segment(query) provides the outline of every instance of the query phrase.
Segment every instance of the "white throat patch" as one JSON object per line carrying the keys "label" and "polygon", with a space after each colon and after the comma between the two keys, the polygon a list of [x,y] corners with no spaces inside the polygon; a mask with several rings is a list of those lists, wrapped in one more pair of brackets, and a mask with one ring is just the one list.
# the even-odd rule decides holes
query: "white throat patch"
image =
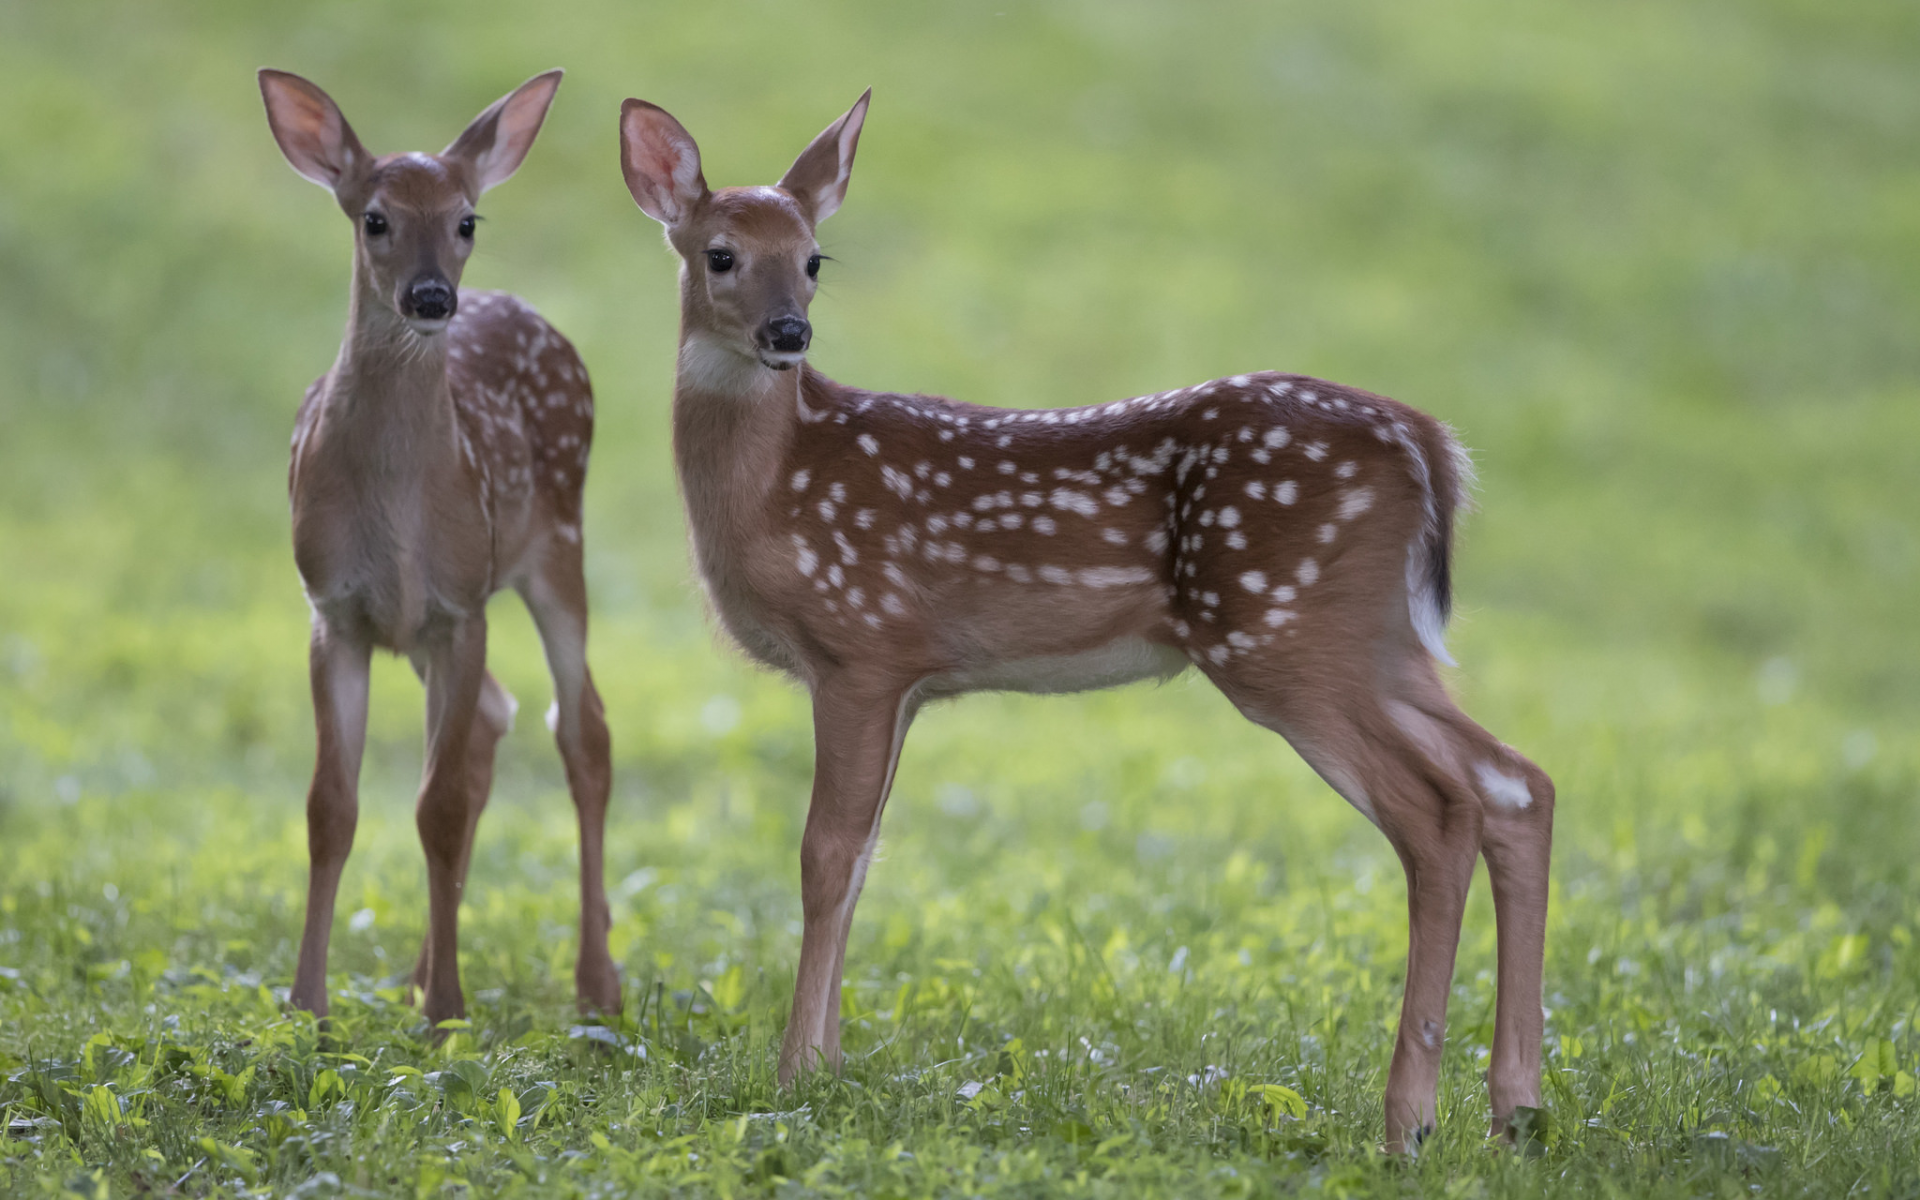
{"label": "white throat patch", "polygon": [[760,377],[771,372],[753,357],[741,354],[704,334],[695,333],[680,346],[677,362],[677,383],[690,389],[730,396],[745,395],[763,381]]}

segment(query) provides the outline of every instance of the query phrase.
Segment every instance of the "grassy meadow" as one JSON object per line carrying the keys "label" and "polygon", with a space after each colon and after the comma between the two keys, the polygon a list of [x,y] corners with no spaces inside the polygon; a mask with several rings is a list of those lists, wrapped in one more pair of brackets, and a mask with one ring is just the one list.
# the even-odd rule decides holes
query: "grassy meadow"
{"label": "grassy meadow", "polygon": [[[1598,5],[1003,0],[1003,4],[245,3],[0,1],[0,1194],[233,1196],[1920,1196],[1920,9],[1902,0],[1634,0]],[[1381,1103],[1405,953],[1405,886],[1386,842],[1290,754],[1195,678],[1075,698],[977,697],[926,712],[911,735],[847,960],[846,1073],[782,1094],[772,1077],[799,941],[798,857],[812,754],[804,697],[716,643],[691,580],[668,446],[676,264],[621,185],[614,132],[623,96],[661,102],[700,139],[711,183],[768,182],[868,84],[876,94],[845,208],[829,222],[812,360],[843,380],[1014,406],[1090,403],[1262,368],[1304,371],[1394,395],[1449,420],[1478,456],[1480,509],[1462,523],[1451,680],[1468,711],[1552,772],[1561,795],[1548,952],[1546,1112],[1525,1154],[1484,1142],[1494,932],[1483,872],[1469,908],[1451,1007],[1440,1130],[1413,1162],[1380,1155]],[[332,944],[333,1031],[286,1010],[307,872],[302,799],[312,756],[303,602],[286,535],[286,444],[301,389],[331,361],[344,320],[351,230],[328,196],[289,171],[268,134],[252,72],[266,64],[319,81],[375,151],[444,146],[481,107],[542,68],[571,72],[522,173],[490,195],[468,284],[524,294],[580,346],[600,399],[586,523],[595,666],[615,739],[608,864],[627,1011],[591,1028],[572,1014],[576,832],[543,712],[549,692],[532,625],[511,596],[493,608],[493,668],[523,704],[477,844],[461,937],[471,1025],[436,1047],[400,990],[426,922],[425,874],[410,812],[420,767],[421,689],[402,663],[377,662],[360,828]]]}

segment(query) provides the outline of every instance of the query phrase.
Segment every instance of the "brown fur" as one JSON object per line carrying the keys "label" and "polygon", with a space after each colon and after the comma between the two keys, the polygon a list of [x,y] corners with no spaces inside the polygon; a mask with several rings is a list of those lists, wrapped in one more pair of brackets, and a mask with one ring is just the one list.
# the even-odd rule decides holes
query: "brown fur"
{"label": "brown fur", "polygon": [[[937,397],[858,391],[768,349],[766,328],[810,302],[814,226],[843,194],[867,98],[803,153],[779,189],[707,190],[691,136],[659,108],[631,100],[623,111],[623,161],[636,202],[662,222],[683,262],[681,347],[673,410],[675,450],[701,577],[721,623],[752,657],[803,680],[813,696],[817,752],[813,794],[801,850],[805,933],[779,1078],[840,1061],[838,1011],[847,934],[903,740],[916,709],[929,698],[991,688],[1062,692],[1199,667],[1248,718],[1284,734],[1318,772],[1387,834],[1408,873],[1411,940],[1405,1003],[1385,1100],[1388,1145],[1409,1150],[1433,1121],[1447,996],[1468,881],[1478,853],[1489,861],[1500,925],[1500,989],[1489,1083],[1496,1128],[1539,1097],[1540,979],[1553,790],[1545,775],[1454,707],[1433,666],[1449,594],[1451,528],[1465,460],[1439,422],[1387,398],[1300,376],[1260,373],[1105,405],[1026,411],[982,408]],[[733,256],[724,273],[707,261],[717,247]]]}
{"label": "brown fur", "polygon": [[[432,1021],[465,1015],[457,958],[457,914],[478,819],[489,793],[495,745],[511,726],[515,703],[485,669],[486,599],[501,588],[516,588],[536,619],[555,682],[554,727],[582,829],[581,946],[576,981],[581,1008],[619,1011],[619,981],[608,951],[601,843],[610,782],[609,737],[585,658],[586,598],[582,568],[581,499],[594,420],[587,372],[571,345],[522,301],[504,293],[460,291],[452,317],[440,323],[406,315],[408,290],[422,277],[457,283],[472,241],[458,229],[484,189],[512,174],[542,121],[559,73],[538,77],[481,114],[447,153],[370,158],[324,92],[298,77],[263,71],[261,82],[275,136],[295,168],[331,188],[357,228],[348,330],[333,368],[310,388],[297,418],[289,477],[295,556],[313,612],[311,663],[319,751],[307,803],[311,865],[306,921],[291,1002],[319,1016],[327,1013],[326,958],[335,898],[357,819],[357,782],[365,730],[369,657],[374,646],[407,655],[428,686],[428,760],[416,816],[428,864],[431,922],[413,980]],[[363,227],[367,212],[382,214],[388,227],[376,236]]]}

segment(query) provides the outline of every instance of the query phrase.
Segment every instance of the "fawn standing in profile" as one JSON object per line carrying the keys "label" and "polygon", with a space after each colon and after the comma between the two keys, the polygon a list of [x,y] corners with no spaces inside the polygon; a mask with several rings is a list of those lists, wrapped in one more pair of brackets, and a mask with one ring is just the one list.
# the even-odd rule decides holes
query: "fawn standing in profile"
{"label": "fawn standing in profile", "polygon": [[1172,675],[1194,664],[1251,720],[1283,734],[1324,779],[1388,836],[1408,876],[1411,943],[1400,1028],[1384,1095],[1387,1145],[1409,1150],[1434,1121],[1446,1006],[1465,899],[1477,855],[1488,860],[1499,923],[1498,1004],[1488,1081],[1496,1133],[1519,1107],[1539,1104],[1541,989],[1553,789],[1544,772],[1477,726],[1452,703],[1435,669],[1448,610],[1452,518],[1466,491],[1468,460],[1440,423],[1404,405],[1359,390],[1293,375],[1258,373],[1091,407],[1012,410],[841,386],[807,365],[808,311],[821,261],[814,228],[842,204],[869,98],[865,96],[810,144],[775,187],[707,189],[694,139],[663,109],[634,99],[622,106],[622,165],[631,193],[681,257],[682,320],[673,408],[674,445],[698,569],[719,620],[751,657],[799,678],[812,692],[817,761],[801,856],[804,921],[800,965],[778,1076],[840,1063],[839,999],[847,936],[905,733],[926,700],[982,689],[1062,692]]}
{"label": "fawn standing in profile", "polygon": [[602,838],[610,785],[609,735],[585,659],[587,610],[582,558],[581,498],[594,419],[588,376],[571,344],[517,297],[457,289],[473,244],[479,195],[514,174],[540,129],[563,73],[544,73],[484,110],[443,153],[374,157],[364,149],[331,99],[310,81],[264,69],[258,74],[272,133],[296,172],[331,190],[356,229],[349,320],[337,360],[306,392],[293,437],[290,483],[295,555],[312,611],[311,676],[318,755],[308,800],[310,892],[291,1002],[319,1016],[327,1013],[326,958],[337,887],[354,836],[373,647],[407,655],[427,686],[427,754],[416,819],[428,866],[430,919],[413,983],[432,1022],[465,1015],[457,961],[457,918],[476,825],[489,794],[496,743],[510,729],[516,703],[486,669],[486,600],[507,586],[521,593],[542,638],[556,694],[549,717],[566,770],[581,834],[581,918],[576,997],[583,1010],[619,1011],[620,982],[607,948],[609,913],[603,884]]}

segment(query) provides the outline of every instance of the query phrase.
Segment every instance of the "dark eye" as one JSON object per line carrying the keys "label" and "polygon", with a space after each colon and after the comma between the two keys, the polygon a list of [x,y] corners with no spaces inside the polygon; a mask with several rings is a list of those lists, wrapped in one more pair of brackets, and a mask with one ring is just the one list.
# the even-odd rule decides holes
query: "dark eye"
{"label": "dark eye", "polygon": [[470,240],[475,236],[476,220],[473,215],[467,215],[460,220],[458,227],[458,233],[462,238]]}
{"label": "dark eye", "polygon": [[384,235],[388,230],[388,221],[383,215],[369,210],[363,217],[364,226],[367,233],[372,236]]}
{"label": "dark eye", "polygon": [[815,253],[808,258],[805,268],[807,276],[811,278],[817,278],[822,260],[821,254]]}
{"label": "dark eye", "polygon": [[717,273],[724,273],[730,270],[734,264],[734,255],[729,251],[716,249],[707,251],[707,257],[710,269]]}

